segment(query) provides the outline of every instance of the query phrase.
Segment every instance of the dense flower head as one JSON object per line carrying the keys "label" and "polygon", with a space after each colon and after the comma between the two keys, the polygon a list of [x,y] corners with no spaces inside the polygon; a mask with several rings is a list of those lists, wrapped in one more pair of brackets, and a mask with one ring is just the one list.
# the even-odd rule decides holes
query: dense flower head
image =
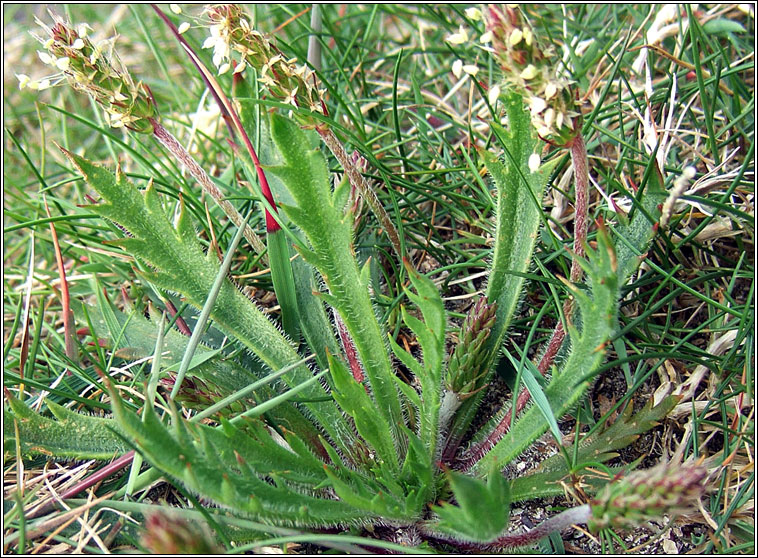
{"label": "dense flower head", "polygon": [[573,89],[569,80],[564,76],[560,65],[555,64],[556,54],[554,45],[548,44],[535,34],[517,5],[490,5],[484,15],[487,38],[498,61],[504,71],[506,82],[528,101],[534,126],[542,138],[557,145],[566,145],[576,135],[580,121],[580,115],[575,109]]}
{"label": "dense flower head", "polygon": [[[174,401],[182,404],[184,407],[197,410],[204,410],[224,399],[224,395],[219,387],[210,381],[205,381],[198,377],[187,375],[183,380]],[[222,416],[226,416],[236,413],[241,413],[246,409],[242,401],[236,401],[218,411]],[[169,392],[173,390],[176,379],[175,375],[170,375],[159,380],[159,384]]]}
{"label": "dense flower head", "polygon": [[474,394],[480,388],[479,381],[485,372],[483,367],[486,360],[486,352],[484,346],[495,320],[496,303],[488,304],[485,296],[481,297],[469,311],[460,329],[458,342],[450,358],[444,379],[445,389],[456,394],[457,398],[462,401]]}
{"label": "dense flower head", "polygon": [[206,14],[210,21],[210,35],[203,44],[203,48],[213,48],[213,62],[221,74],[230,70],[234,53],[239,58],[233,72],[241,74],[249,65],[258,71],[258,81],[263,84],[274,98],[300,108],[306,108],[316,112],[326,113],[322,100],[323,91],[318,90],[315,73],[303,65],[297,65],[297,59],[287,59],[266,35],[253,29],[242,8],[236,5],[214,5],[206,8]]}
{"label": "dense flower head", "polygon": [[33,82],[26,76],[19,76],[20,86],[42,89],[39,85],[48,85],[67,79],[77,89],[86,92],[105,109],[108,122],[113,127],[125,127],[141,133],[150,133],[153,129],[150,119],[155,118],[157,114],[152,98],[147,88],[141,83],[135,83],[112,52],[112,40],[95,45],[87,36],[88,26],[82,25],[77,29],[55,17],[55,24],[50,27],[39,21],[47,36],[39,39],[43,43],[45,50],[37,52],[42,62],[56,69],[59,73],[43,81]]}
{"label": "dense flower head", "polygon": [[162,512],[149,515],[146,520],[141,540],[142,545],[153,554],[175,555],[180,554],[194,554],[209,555],[218,554],[223,551],[215,542],[211,534],[204,524],[195,523],[191,524],[180,517],[172,516]]}
{"label": "dense flower head", "polygon": [[592,516],[588,524],[591,530],[596,531],[606,528],[631,528],[647,520],[661,519],[664,514],[675,515],[685,513],[695,506],[705,489],[706,468],[693,464],[676,465],[669,463],[664,463],[650,469],[637,471],[613,481],[607,485],[590,504]]}

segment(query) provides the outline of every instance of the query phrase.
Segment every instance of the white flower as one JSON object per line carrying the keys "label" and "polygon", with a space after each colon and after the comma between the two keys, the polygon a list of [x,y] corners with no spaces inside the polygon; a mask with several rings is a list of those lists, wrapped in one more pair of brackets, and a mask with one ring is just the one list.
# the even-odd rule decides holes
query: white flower
{"label": "white flower", "polygon": [[55,66],[62,71],[63,71],[67,70],[70,64],[70,59],[67,57],[60,57],[62,58],[58,58],[55,62]]}
{"label": "white flower", "polygon": [[19,89],[23,89],[28,86],[29,82],[30,84],[31,79],[28,75],[24,74],[16,74],[16,78],[18,79],[19,83]]}
{"label": "white flower", "polygon": [[458,60],[455,60],[452,66],[452,72],[455,76],[455,77],[459,79],[460,78],[462,73],[463,65],[462,61],[460,59],[456,59]]}
{"label": "white flower", "polygon": [[173,13],[178,15],[182,13],[182,11],[181,7],[177,4],[170,4],[170,9]]}
{"label": "white flower", "polygon": [[71,48],[75,50],[79,50],[82,49],[85,45],[84,41],[80,38],[77,38],[71,46]]}
{"label": "white flower", "polygon": [[227,62],[222,64],[222,65],[218,67],[218,75],[222,75],[227,72],[230,68],[230,63]]}
{"label": "white flower", "polygon": [[463,71],[468,74],[472,76],[474,76],[478,73],[479,69],[476,65],[472,64],[468,64],[462,66]]}
{"label": "white flower", "polygon": [[498,99],[501,93],[501,89],[499,85],[493,85],[488,92],[488,100],[489,104],[494,106]]}
{"label": "white flower", "polygon": [[449,35],[445,40],[449,43],[453,45],[460,45],[465,43],[469,40],[467,32],[463,26],[459,26],[459,32]]}
{"label": "white flower", "polygon": [[214,46],[214,52],[212,60],[214,65],[220,68],[224,63],[224,61],[230,59],[230,50],[229,46],[226,42],[222,40],[218,40]]}
{"label": "white flower", "polygon": [[477,8],[473,7],[471,8],[467,8],[465,11],[466,16],[470,19],[474,21],[478,21],[481,19],[482,15],[481,11]]}
{"label": "white flower", "polygon": [[230,56],[230,47],[226,35],[226,27],[222,24],[215,25],[211,25],[210,30],[211,36],[205,39],[202,46],[202,49],[213,48],[214,52],[213,57],[213,63],[216,67],[220,67]]}
{"label": "white flower", "polygon": [[[37,82],[33,82],[29,84],[30,88],[41,90],[43,90],[51,87],[51,83],[49,79],[44,79]],[[35,84],[35,87],[32,87],[32,84]]]}
{"label": "white flower", "polygon": [[549,100],[556,95],[558,88],[557,90],[557,85],[553,82],[552,81],[547,83],[545,90],[545,100]]}
{"label": "white flower", "polygon": [[185,33],[186,31],[190,29],[191,25],[190,23],[185,21],[180,24],[178,28],[178,33],[181,34]]}
{"label": "white flower", "polygon": [[479,38],[480,43],[485,44],[492,42],[493,37],[493,33],[492,31],[488,31],[481,35],[480,40]]}
{"label": "white flower", "polygon": [[509,38],[509,42],[511,46],[516,46],[523,39],[524,35],[523,30],[516,28],[518,29],[514,29]]}
{"label": "white flower", "polygon": [[298,87],[294,87],[292,91],[288,93],[287,97],[282,101],[286,104],[291,104],[295,107],[297,108],[296,95],[297,95]]}
{"label": "white flower", "polygon": [[535,153],[532,153],[529,158],[528,162],[528,166],[531,172],[533,173],[537,172],[540,166],[541,160],[539,154]]}
{"label": "white flower", "polygon": [[537,76],[537,70],[535,66],[530,64],[520,73],[520,77],[525,80],[530,80]]}
{"label": "white flower", "polygon": [[545,100],[539,97],[532,97],[529,102],[530,104],[530,109],[533,115],[537,115],[547,108],[547,104]]}
{"label": "white flower", "polygon": [[54,60],[47,52],[41,51],[37,51],[39,57],[42,62],[47,65],[52,65],[54,64]]}

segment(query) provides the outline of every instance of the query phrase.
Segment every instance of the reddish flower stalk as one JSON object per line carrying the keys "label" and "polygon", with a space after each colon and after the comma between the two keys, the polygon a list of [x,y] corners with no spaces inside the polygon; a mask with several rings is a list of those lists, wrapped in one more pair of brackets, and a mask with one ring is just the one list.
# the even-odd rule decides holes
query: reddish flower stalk
{"label": "reddish flower stalk", "polygon": [[354,379],[359,383],[363,383],[365,378],[363,367],[358,356],[356,347],[344,323],[336,312],[334,312],[334,319],[342,346]]}
{"label": "reddish flower stalk", "polygon": [[592,517],[592,511],[589,505],[583,505],[576,507],[570,508],[544,521],[532,529],[522,533],[508,534],[500,537],[489,543],[483,543],[463,542],[447,535],[427,530],[424,533],[427,538],[436,539],[454,545],[459,548],[476,552],[486,552],[501,551],[511,548],[517,548],[533,544],[554,532],[560,532],[572,525],[585,523]]}
{"label": "reddish flower stalk", "polygon": [[[74,88],[85,92],[104,108],[109,124],[113,127],[123,127],[139,133],[152,134],[183,164],[221,207],[230,219],[238,226],[245,223],[233,205],[228,202],[203,170],[176,139],[160,124],[154,100],[148,88],[141,83],[135,83],[128,71],[119,62],[116,56],[107,52],[103,45],[94,44],[84,33],[83,28],[77,29],[57,17],[53,27],[43,26],[49,38],[43,42],[47,51],[40,54],[41,58],[50,65],[58,69]],[[265,245],[247,225],[244,231],[246,238],[258,253],[265,253]],[[269,201],[273,201],[267,183],[262,187]],[[229,110],[230,104],[222,97],[222,106]],[[220,93],[218,85],[211,77],[210,81]],[[262,174],[262,169],[258,168],[259,178]],[[236,125],[241,130],[237,118]]]}
{"label": "reddish flower stalk", "polygon": [[[70,499],[85,490],[110,477],[130,464],[133,460],[135,454],[134,450],[132,450],[114,460],[97,471],[77,483],[72,487],[62,493],[59,497],[60,500]],[[45,514],[54,509],[57,500],[50,500],[26,515],[27,520]]]}
{"label": "reddish flower stalk", "polygon": [[[190,57],[218,104],[230,129],[230,132],[234,138],[233,130],[239,134],[253,162],[260,185],[262,194],[273,212],[277,214],[276,203],[255,150],[246,132],[236,111],[215,78],[208,70],[190,46],[179,33],[176,27],[156,5],[152,5],[154,9],[167,25]],[[282,228],[270,212],[268,208],[264,208],[267,232],[272,233]]]}
{"label": "reddish flower stalk", "polygon": [[204,170],[173,135],[155,119],[150,119],[153,129],[153,136],[170,152],[174,155],[181,164],[185,166],[190,173],[207,193],[212,197],[237,227],[244,225],[244,236],[259,254],[266,250],[261,240],[247,224],[242,216],[230,202],[226,200],[223,194],[213,182]]}
{"label": "reddish flower stalk", "polygon": [[[311,110],[311,114],[304,112],[295,112],[295,117],[307,127],[315,128],[326,145],[344,169],[350,182],[362,195],[386,232],[395,252],[402,259],[402,247],[397,229],[378,199],[370,184],[351,161],[344,147],[328,124],[321,119],[316,118],[313,114],[328,115],[324,98],[324,91],[319,90],[315,72],[303,66],[297,66],[294,59],[288,60],[269,38],[253,29],[240,7],[235,5],[217,5],[206,9],[213,30],[212,35],[204,44],[204,48],[214,47],[214,63],[222,73],[231,68],[232,52],[236,52],[240,60],[234,71],[241,72],[248,65],[257,69],[259,81],[273,97],[296,108]],[[216,81],[209,73],[208,81]],[[236,120],[231,108],[232,118]]]}
{"label": "reddish flower stalk", "polygon": [[387,213],[381,205],[373,189],[358,168],[352,164],[350,158],[339,140],[331,128],[317,124],[315,128],[322,140],[342,166],[350,182],[360,193],[384,229],[396,254],[402,258],[402,249],[399,235],[395,226]]}
{"label": "reddish flower stalk", "polygon": [[[235,137],[235,129],[232,122],[231,117],[226,111],[226,107],[211,84],[206,77],[206,75],[201,71],[201,77],[206,84],[206,86],[211,93],[220,108],[222,116],[232,139],[232,141]],[[184,37],[180,34],[177,28],[171,20],[158,8],[156,4],[151,4],[154,10],[169,28],[180,43],[185,49],[190,48]]]}

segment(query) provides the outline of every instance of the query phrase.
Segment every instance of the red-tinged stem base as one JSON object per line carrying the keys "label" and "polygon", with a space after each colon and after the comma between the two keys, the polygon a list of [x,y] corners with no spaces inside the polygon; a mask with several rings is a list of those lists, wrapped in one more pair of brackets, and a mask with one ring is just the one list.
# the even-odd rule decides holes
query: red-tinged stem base
{"label": "red-tinged stem base", "polygon": [[502,551],[507,549],[521,547],[533,544],[554,532],[560,532],[572,525],[587,523],[591,517],[591,509],[587,504],[566,510],[546,520],[531,530],[521,533],[504,535],[489,543],[482,543],[462,542],[448,535],[432,531],[424,532],[424,536],[428,539],[437,540],[454,545],[459,548],[473,551],[484,552]]}

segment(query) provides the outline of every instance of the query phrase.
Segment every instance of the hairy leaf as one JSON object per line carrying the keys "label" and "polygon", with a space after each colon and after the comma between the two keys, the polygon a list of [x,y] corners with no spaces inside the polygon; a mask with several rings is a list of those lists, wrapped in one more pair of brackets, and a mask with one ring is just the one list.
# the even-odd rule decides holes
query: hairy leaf
{"label": "hairy leaf", "polygon": [[[587,251],[588,262],[583,263],[590,286],[590,293],[585,293],[576,287],[571,287],[578,305],[582,322],[581,331],[570,325],[568,329],[571,346],[568,356],[559,370],[554,371],[552,378],[544,392],[556,417],[562,416],[572,408],[586,391],[593,378],[593,373],[603,361],[606,345],[616,324],[618,286],[615,254],[606,234],[601,230],[598,235],[598,249]],[[538,407],[533,405],[523,413],[509,432],[497,442],[490,452],[474,465],[474,470],[480,473],[494,466],[502,469],[548,429],[548,422]]]}
{"label": "hairy leaf", "polygon": [[[213,253],[204,254],[186,211],[181,211],[176,228],[169,221],[155,189],[149,186],[143,196],[118,168],[117,176],[66,150],[63,151],[90,184],[106,201],[90,207],[94,212],[121,225],[132,236],[114,242],[150,266],[151,271],[144,274],[147,280],[166,290],[181,293],[195,308],[202,308],[218,272],[219,263]],[[298,361],[300,357],[292,344],[266,315],[228,279],[222,285],[210,316],[217,327],[247,347],[269,368],[276,370]],[[337,431],[348,432],[347,426],[333,404],[307,404],[310,412],[319,419],[324,429],[336,440],[342,440]],[[288,386],[295,387],[313,376],[308,366],[303,365],[282,377]],[[310,386],[304,394],[310,400],[323,398],[326,394],[319,383]]]}
{"label": "hairy leaf", "polygon": [[[497,304],[495,322],[485,343],[487,358],[484,367],[488,371],[478,383],[478,387],[488,383],[494,371],[494,365],[522,293],[524,280],[523,275],[529,269],[541,219],[541,201],[544,190],[555,162],[543,165],[535,173],[529,169],[529,157],[538,150],[537,141],[529,115],[520,96],[514,93],[504,98],[510,126],[508,130],[493,122],[491,128],[505,150],[504,162],[484,150],[481,155],[497,189],[495,243],[486,293],[489,302]],[[473,418],[483,394],[481,390],[463,403],[452,426],[451,435],[452,440],[460,439]]]}
{"label": "hairy leaf", "polygon": [[46,404],[57,420],[45,417],[31,409],[18,399],[8,395],[9,409],[4,408],[3,428],[4,444],[4,451],[14,451],[16,436],[15,424],[18,426],[18,438],[23,455],[40,454],[64,458],[109,460],[130,450],[128,444],[113,431],[118,429],[115,420],[73,412],[48,400]]}
{"label": "hairy leaf", "polygon": [[[654,407],[652,398],[637,413],[632,413],[633,404],[628,404],[623,412],[610,427],[595,433],[580,442],[577,454],[575,469],[581,468],[581,463],[603,463],[617,456],[616,450],[626,447],[632,443],[643,433],[651,429],[671,411],[680,399],[675,396],[669,396]],[[560,482],[569,475],[568,464],[562,454],[557,454],[542,462],[538,468],[531,474],[514,479],[511,486],[513,501],[564,494]],[[599,484],[605,483],[608,479],[599,479]]]}
{"label": "hairy leaf", "polygon": [[406,295],[421,310],[423,321],[411,315],[405,308],[401,307],[403,321],[416,336],[422,349],[423,365],[399,346],[390,338],[391,346],[397,357],[413,371],[421,386],[420,409],[420,438],[427,448],[427,452],[432,458],[436,458],[439,432],[439,412],[445,337],[446,318],[443,303],[438,290],[432,281],[419,273],[406,262],[406,267],[411,283],[418,294],[406,288]]}
{"label": "hairy leaf", "polygon": [[353,418],[357,429],[362,438],[373,448],[376,453],[375,459],[379,462],[387,462],[396,470],[399,466],[398,459],[391,430],[383,415],[377,412],[375,403],[367,393],[364,386],[357,382],[343,362],[330,356],[330,370],[334,384],[333,394],[336,401],[345,412]]}
{"label": "hairy leaf", "polygon": [[318,269],[331,294],[324,299],[331,303],[340,315],[355,345],[367,374],[378,412],[383,415],[394,431],[403,423],[399,397],[392,378],[393,372],[381,327],[374,312],[369,293],[360,287],[363,283],[352,245],[352,223],[345,218],[341,208],[334,205],[325,158],[318,150],[312,148],[298,124],[274,113],[271,126],[272,136],[285,162],[281,165],[269,167],[266,169],[280,178],[290,191],[296,205],[282,207],[287,216],[303,230],[313,250],[300,250],[304,258]]}
{"label": "hairy leaf", "polygon": [[510,498],[509,483],[498,470],[492,470],[486,481],[451,471],[447,473],[450,486],[457,502],[457,506],[445,502],[440,506],[433,506],[432,510],[439,516],[439,523],[432,528],[461,539],[478,542],[489,542],[498,537],[507,526],[510,513]]}
{"label": "hairy leaf", "polygon": [[146,409],[143,420],[126,409],[116,393],[112,393],[114,400],[114,413],[122,430],[148,462],[168,476],[179,481],[192,491],[218,504],[266,522],[304,526],[350,524],[359,523],[371,516],[367,513],[312,489],[316,482],[325,479],[323,465],[313,456],[293,452],[274,443],[260,425],[242,430],[228,422],[217,428],[187,423],[176,411],[172,411],[172,426],[171,431],[162,423],[152,409]]}

